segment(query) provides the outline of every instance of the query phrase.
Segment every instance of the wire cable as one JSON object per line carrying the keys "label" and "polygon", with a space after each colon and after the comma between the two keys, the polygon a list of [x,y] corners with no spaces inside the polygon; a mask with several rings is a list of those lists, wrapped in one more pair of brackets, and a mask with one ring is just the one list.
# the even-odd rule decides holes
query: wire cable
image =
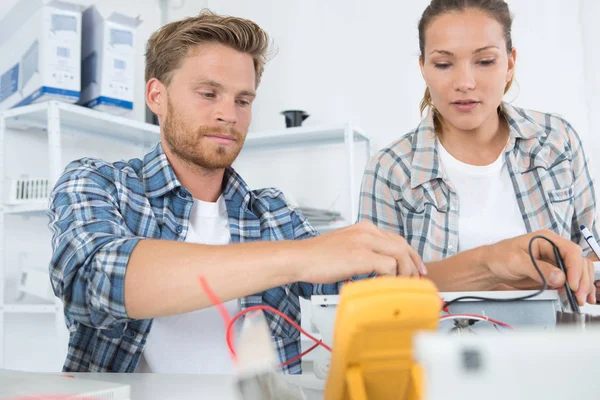
{"label": "wire cable", "polygon": [[[230,337],[233,330],[233,327],[236,321],[244,315],[248,313],[253,311],[260,310],[268,311],[277,315],[281,317],[301,333],[305,335],[317,344],[323,347],[331,352],[332,348],[306,331],[300,326],[293,321],[290,317],[278,310],[272,307],[264,305],[260,305],[256,306],[253,306],[243,310],[231,319],[227,328],[227,337]],[[230,352],[235,355],[235,350],[232,342],[228,343]]]}
{"label": "wire cable", "polygon": [[219,311],[224,323],[226,327],[226,340],[229,351],[235,363],[237,360],[233,335],[234,331],[234,326],[238,319],[251,312],[261,310],[270,312],[280,316],[301,333],[316,343],[314,345],[302,353],[282,363],[279,367],[284,367],[299,360],[320,346],[331,352],[332,348],[306,331],[285,314],[273,307],[262,305],[250,307],[238,313],[232,318],[220,300],[212,290],[206,280],[203,276],[199,276],[198,280],[203,290],[209,299]]}
{"label": "wire cable", "polygon": [[[560,266],[564,267],[558,251],[558,247],[547,237],[540,235],[536,235],[530,240],[528,248],[529,255],[533,265],[540,277],[542,282],[542,288],[534,293],[523,296],[513,297],[515,298],[499,299],[490,298],[479,296],[461,296],[447,302],[444,302],[444,309],[448,309],[449,306],[455,303],[465,300],[477,300],[493,302],[509,302],[525,300],[535,297],[543,293],[548,288],[547,282],[533,255],[533,244],[535,240],[540,239],[546,240],[548,242],[553,246],[555,257],[560,269]],[[565,284],[568,288],[568,283]],[[563,272],[567,273],[564,269]]]}
{"label": "wire cable", "polygon": [[440,322],[451,320],[456,320],[461,319],[481,321],[492,323],[492,324],[502,326],[502,327],[514,330],[514,328],[508,324],[503,322],[486,316],[475,314],[451,314],[440,317]]}

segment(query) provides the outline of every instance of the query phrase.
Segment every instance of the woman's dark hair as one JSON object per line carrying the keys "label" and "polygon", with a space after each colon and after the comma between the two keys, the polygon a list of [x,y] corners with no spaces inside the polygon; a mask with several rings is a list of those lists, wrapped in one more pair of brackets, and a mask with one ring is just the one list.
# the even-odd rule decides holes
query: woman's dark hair
{"label": "woman's dark hair", "polygon": [[[425,55],[424,51],[425,45],[425,32],[435,18],[442,15],[453,12],[463,12],[468,9],[476,9],[484,12],[497,21],[503,28],[505,42],[508,54],[512,51],[512,38],[511,31],[513,19],[507,3],[503,0],[432,0],[428,7],[424,11],[418,25],[420,56],[424,62]],[[427,88],[423,99],[420,106],[422,114],[427,107],[433,106],[429,89]],[[508,91],[512,83],[512,79],[507,85],[505,89],[505,93]]]}

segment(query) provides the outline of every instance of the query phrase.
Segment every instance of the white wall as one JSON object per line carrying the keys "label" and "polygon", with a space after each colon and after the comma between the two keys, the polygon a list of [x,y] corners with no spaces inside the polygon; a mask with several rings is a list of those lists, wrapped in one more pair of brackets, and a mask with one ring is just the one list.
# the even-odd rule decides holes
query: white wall
{"label": "white wall", "polygon": [[[600,3],[596,0],[581,0],[582,5],[580,9],[581,26],[582,32],[584,52],[583,57],[584,72],[583,77],[585,81],[585,97],[588,107],[588,143],[594,152],[592,160],[596,166],[600,166],[600,146],[600,141],[594,140],[600,133],[596,120],[600,109],[600,46],[597,45],[600,38],[600,24],[597,22],[600,15]],[[600,173],[596,173],[596,177],[600,177]],[[600,170],[598,167],[596,171]]]}

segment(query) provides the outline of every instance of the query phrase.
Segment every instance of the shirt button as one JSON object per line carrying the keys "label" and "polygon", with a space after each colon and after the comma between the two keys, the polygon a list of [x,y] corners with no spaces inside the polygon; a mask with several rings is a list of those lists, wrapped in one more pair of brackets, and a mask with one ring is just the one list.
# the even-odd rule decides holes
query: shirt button
{"label": "shirt button", "polygon": [[187,198],[188,196],[187,192],[185,190],[181,189],[179,192],[180,196],[184,198]]}
{"label": "shirt button", "polygon": [[183,230],[183,228],[180,224],[178,227],[177,225],[176,232],[179,234],[181,234]]}
{"label": "shirt button", "polygon": [[449,250],[454,251],[455,249],[456,248],[452,245],[449,245],[448,248]]}
{"label": "shirt button", "polygon": [[134,338],[136,336],[136,332],[134,330],[128,329],[125,333],[127,337],[132,338]]}

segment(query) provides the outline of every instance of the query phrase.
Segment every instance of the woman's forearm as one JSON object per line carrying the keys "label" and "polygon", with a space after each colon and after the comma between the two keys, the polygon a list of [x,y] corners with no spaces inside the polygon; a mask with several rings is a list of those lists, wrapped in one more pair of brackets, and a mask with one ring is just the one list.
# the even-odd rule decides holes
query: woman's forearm
{"label": "woman's forearm", "polygon": [[480,247],[475,249],[463,252],[443,260],[434,262],[426,263],[428,272],[427,277],[435,283],[439,291],[443,292],[460,291],[483,291],[496,289],[501,282],[498,281],[487,267],[484,261],[485,253],[485,247]]}

